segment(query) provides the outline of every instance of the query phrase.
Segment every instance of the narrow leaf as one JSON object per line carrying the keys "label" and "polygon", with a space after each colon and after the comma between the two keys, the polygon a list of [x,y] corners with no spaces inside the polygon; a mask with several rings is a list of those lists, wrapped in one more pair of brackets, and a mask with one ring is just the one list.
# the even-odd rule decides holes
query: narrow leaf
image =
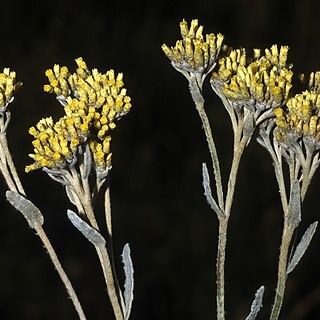
{"label": "narrow leaf", "polygon": [[[189,87],[192,98],[195,103],[196,104],[200,104],[204,103],[204,99],[203,97],[196,78],[193,76],[190,77],[186,74],[184,74],[187,78],[189,81]],[[182,71],[178,70],[179,71],[181,72]]]}
{"label": "narrow leaf", "polygon": [[71,203],[75,205],[76,206],[77,204],[75,198],[76,196],[77,198],[77,196],[67,184],[65,187],[66,193]]}
{"label": "narrow leaf", "polygon": [[255,298],[251,306],[251,311],[250,313],[245,320],[255,320],[262,306],[262,302],[264,293],[264,286],[261,286],[257,291],[255,295]]}
{"label": "narrow leaf", "polygon": [[84,178],[88,178],[90,174],[92,167],[92,156],[91,151],[89,145],[90,144],[86,144],[84,152],[84,162],[83,160],[84,167]]}
{"label": "narrow leaf", "polygon": [[294,230],[299,224],[301,220],[301,198],[300,185],[298,179],[295,179],[292,185],[291,190],[289,203],[288,214],[288,221],[291,226],[292,226]]}
{"label": "narrow leaf", "polygon": [[243,129],[243,134],[246,136],[251,136],[253,131],[255,127],[254,112],[250,112],[245,119]]}
{"label": "narrow leaf", "polygon": [[317,221],[312,224],[309,227],[305,232],[300,242],[296,248],[296,249],[292,258],[288,265],[287,270],[287,274],[291,273],[297,265],[303,256],[309,245],[317,228],[318,223]]}
{"label": "narrow leaf", "polygon": [[132,304],[133,299],[134,279],[133,275],[134,273],[133,266],[130,254],[130,249],[129,244],[126,244],[123,249],[122,256],[122,260],[124,265],[125,279],[125,286],[124,284],[125,289],[124,293],[125,307],[125,320],[128,320],[130,315]]}
{"label": "narrow leaf", "polygon": [[202,166],[203,186],[204,190],[204,194],[208,203],[213,211],[216,212],[217,215],[222,217],[225,215],[224,214],[212,196],[212,191],[211,191],[209,174],[205,163],[203,163]]}
{"label": "narrow leaf", "polygon": [[69,219],[74,226],[94,245],[99,247],[101,246],[105,246],[106,243],[105,240],[101,234],[78,216],[76,213],[71,210],[67,210],[67,214]]}
{"label": "narrow leaf", "polygon": [[7,199],[13,207],[14,207],[23,214],[23,215],[28,222],[31,228],[35,229],[36,225],[43,225],[44,221],[44,218],[39,209],[29,200],[24,197],[18,193],[13,191],[7,191],[6,194]]}

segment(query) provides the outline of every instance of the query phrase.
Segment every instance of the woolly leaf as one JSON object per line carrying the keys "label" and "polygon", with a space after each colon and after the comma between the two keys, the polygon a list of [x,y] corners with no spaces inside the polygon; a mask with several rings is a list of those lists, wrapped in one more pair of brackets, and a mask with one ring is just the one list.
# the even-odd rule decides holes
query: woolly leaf
{"label": "woolly leaf", "polygon": [[298,226],[301,220],[301,199],[300,186],[299,182],[296,178],[292,184],[289,203],[288,214],[288,221],[290,225],[294,229]]}
{"label": "woolly leaf", "polygon": [[66,193],[70,202],[76,206],[77,205],[75,197],[77,197],[77,196],[67,184],[65,187]]}
{"label": "woolly leaf", "polygon": [[18,193],[13,191],[7,191],[6,193],[6,197],[10,204],[23,214],[23,215],[28,222],[31,228],[35,229],[36,225],[43,225],[44,221],[44,218],[39,209],[29,200],[24,197]]}
{"label": "woolly leaf", "polygon": [[105,246],[106,243],[105,240],[101,234],[78,216],[76,213],[71,210],[67,209],[67,215],[72,224],[94,245],[99,247],[101,246]]}
{"label": "woolly leaf", "polygon": [[133,275],[134,273],[133,266],[130,254],[130,249],[129,244],[126,244],[123,249],[122,256],[122,260],[124,265],[125,279],[125,283],[124,287],[125,287],[124,295],[125,305],[125,317],[124,315],[125,320],[128,320],[130,315],[132,304],[133,299],[134,279]]}
{"label": "woolly leaf", "polygon": [[264,286],[261,286],[257,291],[255,295],[255,298],[251,306],[251,311],[250,313],[245,320],[255,320],[262,306],[262,301],[264,293]]}
{"label": "woolly leaf", "polygon": [[296,249],[292,258],[288,265],[287,270],[287,274],[291,273],[297,265],[303,256],[309,245],[312,239],[317,227],[318,222],[317,221],[312,224],[309,227],[305,232],[300,242],[296,248]]}
{"label": "woolly leaf", "polygon": [[209,174],[205,163],[203,163],[202,166],[203,186],[204,190],[204,194],[209,205],[214,212],[216,212],[217,215],[221,217],[224,217],[224,214],[212,196],[212,191],[211,191]]}

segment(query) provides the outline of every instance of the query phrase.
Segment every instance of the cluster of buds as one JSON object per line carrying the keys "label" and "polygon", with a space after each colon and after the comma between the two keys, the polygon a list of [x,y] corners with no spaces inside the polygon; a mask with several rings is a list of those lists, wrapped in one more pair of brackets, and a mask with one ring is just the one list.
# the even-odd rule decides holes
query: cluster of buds
{"label": "cluster of buds", "polygon": [[182,39],[177,41],[175,46],[170,48],[165,44],[162,45],[162,49],[166,55],[171,61],[173,66],[187,77],[191,74],[195,74],[201,78],[205,77],[208,73],[212,71],[215,66],[223,41],[223,35],[219,34],[215,35],[214,33],[203,35],[203,26],[198,26],[198,19],[193,19],[189,29],[188,24],[184,19],[180,24],[180,28]]}
{"label": "cluster of buds", "polygon": [[[317,72],[311,72],[309,76],[308,87],[308,88],[310,91],[314,91],[320,93],[320,71],[315,71]],[[301,82],[305,82],[306,79],[304,74],[302,74],[301,73],[300,78],[303,81]]]}
{"label": "cluster of buds", "polygon": [[306,142],[311,143],[318,149],[320,146],[320,123],[319,119],[320,109],[320,94],[315,91],[304,91],[303,93],[295,95],[295,96],[289,99],[285,107],[281,108],[277,108],[274,110],[276,127],[275,132],[275,136],[280,143],[286,146],[292,146],[301,138]]}
{"label": "cluster of buds", "polygon": [[219,67],[217,71],[212,73],[211,84],[215,92],[220,96],[224,95],[235,108],[241,108],[244,106],[251,110],[258,109],[262,110],[271,109],[281,106],[288,100],[289,92],[292,86],[291,84],[292,76],[291,66],[287,64],[287,60],[288,46],[281,46],[279,50],[277,45],[273,45],[270,49],[266,49],[264,56],[259,49],[254,49],[254,55],[251,60],[246,57],[246,51],[243,49],[232,50],[227,57],[222,57],[219,61]]}
{"label": "cluster of buds", "polygon": [[23,84],[20,82],[16,82],[16,73],[8,68],[4,68],[2,73],[0,73],[0,112],[5,112],[8,105],[10,103],[13,101],[15,91]]}
{"label": "cluster of buds", "polygon": [[82,58],[77,58],[76,62],[78,67],[74,73],[70,73],[67,67],[57,65],[45,72],[50,83],[44,86],[44,92],[55,93],[58,101],[64,106],[65,115],[54,124],[52,118],[43,119],[34,127],[30,128],[29,133],[36,139],[33,141],[34,153],[29,156],[34,159],[34,163],[26,167],[26,172],[41,168],[58,169],[76,162],[78,153],[84,150],[84,143],[89,145],[95,166],[99,170],[107,170],[111,165],[111,152],[110,148],[111,132],[116,126],[116,122],[131,109],[130,97],[126,93],[124,86],[122,73],[115,75],[112,69],[102,75],[97,69],[89,70]]}

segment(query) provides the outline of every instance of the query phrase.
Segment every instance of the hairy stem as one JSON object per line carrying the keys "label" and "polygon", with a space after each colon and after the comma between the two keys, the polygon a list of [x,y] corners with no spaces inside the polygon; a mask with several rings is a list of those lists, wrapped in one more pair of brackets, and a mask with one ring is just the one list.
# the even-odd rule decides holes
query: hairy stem
{"label": "hairy stem", "polygon": [[219,219],[219,227],[218,246],[216,264],[216,273],[217,293],[216,297],[217,309],[217,320],[225,320],[225,294],[224,290],[225,286],[225,275],[224,277],[225,269],[225,257],[226,251],[227,237],[228,217],[224,217],[226,218]]}
{"label": "hairy stem", "polygon": [[218,245],[216,269],[217,275],[217,320],[224,320],[225,318],[224,292],[225,282],[225,278],[224,274],[225,268],[225,259],[227,240],[227,228],[232,206],[236,182],[237,174],[242,154],[246,145],[247,138],[243,138],[239,144],[239,145],[235,147],[231,170],[230,171],[226,201],[225,206],[225,217],[219,218],[219,232]]}
{"label": "hairy stem", "polygon": [[115,284],[113,272],[109,255],[105,247],[101,248],[96,248],[100,260],[103,271],[104,277],[106,281],[107,285],[107,289],[108,293],[113,309],[116,320],[123,320],[124,318],[121,306],[118,298],[116,286]]}
{"label": "hairy stem", "polygon": [[276,160],[279,162],[275,163],[274,162],[275,173],[279,188],[280,197],[284,214],[285,217],[287,217],[288,213],[288,204],[287,195],[284,177],[283,172],[282,161],[281,157]]}
{"label": "hairy stem", "polygon": [[304,199],[308,188],[312,178],[311,171],[312,162],[313,156],[313,150],[310,150],[310,148],[306,148],[306,155],[305,162],[303,167],[302,174],[303,180],[302,178],[301,196],[302,200]]}
{"label": "hairy stem", "polygon": [[18,190],[20,194],[25,195],[25,192],[19,177],[15,166],[10,152],[8,147],[8,143],[5,132],[4,133],[0,135],[0,141],[3,152],[6,158],[7,163],[13,180],[15,183]]}
{"label": "hairy stem", "polygon": [[67,291],[71,299],[78,314],[80,320],[86,320],[86,318],[82,309],[81,305],[69,279],[64,270],[46,234],[42,227],[43,226],[38,225],[37,224],[35,229],[38,235],[46,248],[52,262],[66,288]]}
{"label": "hairy stem", "polygon": [[235,186],[236,184],[238,171],[242,155],[245,148],[247,142],[249,138],[248,137],[244,137],[240,140],[239,144],[235,144],[233,159],[232,163],[228,182],[228,186],[226,199],[225,208],[225,215],[228,216],[230,215],[234,196]]}
{"label": "hairy stem", "polygon": [[[123,300],[120,288],[119,287],[116,275],[112,260],[110,259],[110,255],[106,247],[99,247],[95,246],[96,252],[97,252],[104,276],[108,294],[114,313],[116,320],[123,320],[122,305],[123,307]],[[83,176],[84,168],[80,166],[81,179],[81,183],[78,183],[77,191],[81,202],[81,204],[85,211],[85,213],[92,227],[99,231],[100,230],[97,222],[93,208],[92,201],[92,194],[91,192],[88,177]],[[73,176],[78,176],[79,175],[73,172]],[[110,203],[109,206],[110,209]]]}
{"label": "hairy stem", "polygon": [[115,268],[114,258],[113,247],[112,224],[111,206],[110,193],[110,188],[109,183],[105,192],[105,199],[104,203],[105,207],[105,216],[108,235],[107,247],[110,257],[111,265],[114,276],[118,295],[119,295],[123,311],[125,309],[125,305],[124,303],[122,294],[117,276]]}
{"label": "hairy stem", "polygon": [[0,141],[0,170],[10,190],[13,191],[18,192],[16,185],[13,179],[9,169],[8,167],[7,158],[6,152],[4,150],[1,142],[3,134],[2,132],[0,135],[1,136]]}
{"label": "hairy stem", "polygon": [[287,220],[285,220],[284,225],[280,250],[278,269],[278,278],[274,302],[270,318],[270,320],[277,320],[279,317],[284,297],[285,290],[287,277],[287,272],[288,254],[290,246],[291,241],[294,233],[294,229],[288,226]]}
{"label": "hairy stem", "polygon": [[204,99],[202,95],[202,89],[198,84],[195,78],[191,77],[189,80],[189,85],[191,94],[202,123],[208,145],[209,150],[213,166],[214,173],[219,207],[223,212],[224,208],[224,200],[222,182],[220,168],[219,160],[215,144],[212,133],[211,127],[206,113],[204,107]]}

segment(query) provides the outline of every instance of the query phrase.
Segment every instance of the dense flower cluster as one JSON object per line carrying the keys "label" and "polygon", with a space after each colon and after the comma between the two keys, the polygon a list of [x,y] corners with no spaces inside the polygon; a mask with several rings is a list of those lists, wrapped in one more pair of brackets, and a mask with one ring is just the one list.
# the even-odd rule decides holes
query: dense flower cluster
{"label": "dense flower cluster", "polygon": [[187,71],[188,72],[197,72],[202,74],[206,74],[212,70],[219,54],[223,41],[223,35],[219,34],[215,35],[214,33],[203,35],[203,26],[198,26],[198,19],[193,19],[189,29],[188,24],[184,19],[180,24],[180,28],[182,39],[177,41],[175,46],[170,48],[165,44],[162,45],[162,49],[166,55],[171,61],[174,67],[181,72]]}
{"label": "dense flower cluster", "polygon": [[14,98],[14,95],[15,91],[23,84],[20,82],[16,82],[16,73],[8,68],[4,68],[2,73],[0,73],[0,112],[4,112],[9,103],[11,103]]}
{"label": "dense flower cluster", "polygon": [[277,126],[275,132],[276,138],[281,142],[288,146],[292,145],[294,143],[300,138],[306,138],[320,146],[319,142],[320,140],[320,123],[319,119],[320,103],[320,93],[313,91],[304,91],[303,93],[295,95],[295,96],[288,100],[287,105],[282,108],[276,108],[274,112],[276,119],[275,121]]}
{"label": "dense flower cluster", "polygon": [[44,86],[44,91],[56,94],[58,100],[64,107],[65,115],[54,123],[52,118],[41,119],[35,127],[31,127],[29,133],[35,137],[33,141],[34,153],[29,156],[34,159],[34,163],[26,167],[27,172],[44,167],[51,168],[62,168],[71,163],[75,162],[83,144],[87,142],[91,150],[95,166],[102,169],[108,168],[111,164],[111,157],[110,144],[111,136],[110,131],[115,128],[117,121],[131,109],[130,97],[126,93],[124,86],[122,73],[115,75],[112,69],[102,75],[97,69],[89,70],[82,58],[77,58],[76,62],[78,67],[74,73],[70,73],[67,67],[57,65],[45,72],[50,83]]}
{"label": "dense flower cluster", "polygon": [[287,64],[287,60],[288,46],[281,46],[279,50],[277,45],[273,45],[270,49],[266,49],[264,56],[259,49],[254,49],[254,56],[252,60],[247,58],[245,49],[232,50],[228,56],[219,59],[219,67],[217,72],[213,72],[211,80],[212,87],[219,95],[223,94],[234,106],[241,105],[245,105],[249,108],[263,106],[264,108],[268,107],[275,108],[284,104],[288,98],[289,92],[292,86],[291,81],[293,73],[290,69],[291,66]]}

